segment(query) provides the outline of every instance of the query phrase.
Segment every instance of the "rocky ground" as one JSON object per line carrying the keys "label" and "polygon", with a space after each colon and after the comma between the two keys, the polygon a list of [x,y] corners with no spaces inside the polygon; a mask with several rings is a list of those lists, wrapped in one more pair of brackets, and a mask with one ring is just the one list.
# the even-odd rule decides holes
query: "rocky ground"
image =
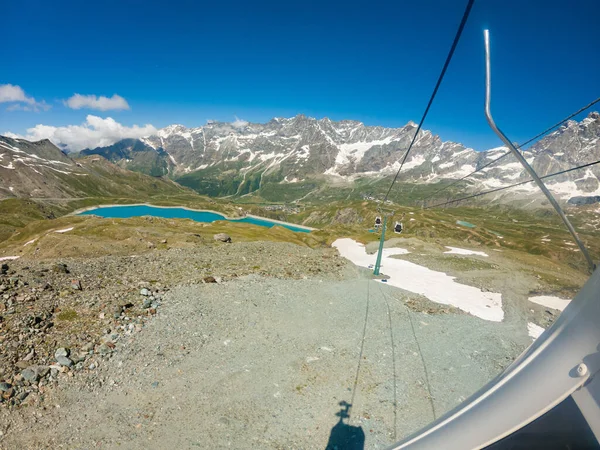
{"label": "rocky ground", "polygon": [[[504,322],[491,323],[381,283],[338,256],[333,248],[312,249],[294,244],[271,242],[215,242],[196,248],[156,249],[135,255],[5,261],[0,276],[0,391],[0,448],[307,448],[344,447],[332,427],[341,423],[346,436],[364,433],[366,448],[382,448],[421,427],[453,407],[494,377],[531,343],[526,326],[532,310],[543,319],[545,313],[526,303],[531,281],[499,256],[490,261],[452,257],[436,268],[454,271],[461,281],[502,292],[506,315]],[[411,243],[414,256],[432,264],[441,259],[416,240]],[[340,402],[352,403],[349,420],[339,422]]]}
{"label": "rocky ground", "polygon": [[65,258],[58,260],[31,260],[21,259],[3,262],[0,277],[0,372],[1,405],[11,408],[22,403],[33,404],[41,401],[49,386],[55,385],[60,376],[72,376],[77,372],[95,370],[100,359],[109,357],[119,339],[139,332],[161,306],[165,294],[174,285],[190,285],[206,283],[222,283],[250,273],[271,277],[302,278],[323,272],[333,276],[343,264],[332,250],[314,251],[291,244],[255,243],[217,244],[196,249],[175,249],[121,257],[105,257],[90,259]]}

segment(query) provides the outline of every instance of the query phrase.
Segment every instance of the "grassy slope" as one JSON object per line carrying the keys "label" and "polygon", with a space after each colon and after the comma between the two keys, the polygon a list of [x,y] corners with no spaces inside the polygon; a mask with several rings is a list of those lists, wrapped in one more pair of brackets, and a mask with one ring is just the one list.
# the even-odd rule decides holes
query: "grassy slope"
{"label": "grassy slope", "polygon": [[[113,165],[93,163],[87,158],[81,162],[94,174],[94,180],[106,180],[99,185],[87,177],[68,177],[64,180],[73,190],[85,192],[90,196],[82,198],[46,201],[19,200],[15,199],[0,202],[0,242],[16,232],[20,233],[0,247],[19,245],[56,227],[88,220],[80,218],[65,218],[55,222],[44,219],[62,216],[79,208],[102,204],[124,204],[144,202],[166,206],[182,206],[219,211],[231,216],[237,215],[239,211],[233,201],[251,213],[294,223],[304,223],[322,230],[312,233],[309,241],[301,240],[306,245],[324,245],[341,236],[349,236],[367,242],[378,239],[378,235],[368,232],[377,213],[377,203],[362,201],[362,195],[367,193],[381,198],[387,189],[389,180],[358,179],[354,184],[341,182],[334,187],[317,178],[299,183],[281,184],[269,179],[262,180],[262,188],[252,194],[225,199],[210,199],[196,194],[168,180],[154,178],[121,169]],[[528,211],[498,206],[423,210],[412,206],[393,206],[397,214],[389,221],[403,220],[405,228],[404,236],[413,236],[442,245],[485,246],[508,252],[520,252],[571,266],[585,273],[586,268],[578,251],[572,246],[570,237],[557,217],[549,210]],[[218,194],[223,187],[228,192],[246,192],[246,186],[256,186],[261,174],[259,170],[248,174],[240,189],[241,178],[228,186],[226,181],[215,181],[220,175],[211,168],[181,177],[195,186],[205,181]],[[432,185],[410,185],[396,184],[389,198],[404,205],[414,205],[448,182]],[[573,221],[596,259],[600,258],[600,242],[596,228],[590,227],[586,216],[575,216]],[[245,233],[232,227],[232,232],[241,239],[262,239],[267,235],[262,227]],[[266,210],[264,206],[273,204],[290,205],[301,210],[297,213]],[[473,230],[456,224],[456,220],[464,220],[478,226]],[[351,220],[337,216],[345,209],[352,209]],[[128,182],[111,186],[110,181],[120,177]],[[298,240],[292,233],[276,239]],[[214,233],[232,224],[224,224],[209,230]],[[185,234],[191,232],[184,226],[180,231]],[[235,172],[236,167],[232,166],[227,169]],[[388,237],[396,236],[389,230]],[[541,241],[542,236],[550,241]],[[93,227],[88,230],[94,235]]]}

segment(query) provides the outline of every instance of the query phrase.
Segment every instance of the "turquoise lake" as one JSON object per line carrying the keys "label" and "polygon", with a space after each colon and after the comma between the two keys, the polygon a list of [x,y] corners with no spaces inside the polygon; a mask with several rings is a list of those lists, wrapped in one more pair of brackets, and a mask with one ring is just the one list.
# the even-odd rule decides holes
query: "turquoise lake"
{"label": "turquoise lake", "polygon": [[209,223],[214,221],[223,220],[231,222],[247,223],[270,228],[276,225],[284,227],[295,232],[309,232],[312,230],[288,224],[270,221],[271,220],[252,217],[247,217],[239,219],[228,219],[224,216],[214,212],[189,210],[182,208],[168,208],[156,207],[145,205],[125,205],[123,206],[111,206],[99,207],[79,213],[78,215],[94,215],[106,218],[125,218],[145,216],[150,216],[164,218],[173,218],[190,219],[199,222]]}

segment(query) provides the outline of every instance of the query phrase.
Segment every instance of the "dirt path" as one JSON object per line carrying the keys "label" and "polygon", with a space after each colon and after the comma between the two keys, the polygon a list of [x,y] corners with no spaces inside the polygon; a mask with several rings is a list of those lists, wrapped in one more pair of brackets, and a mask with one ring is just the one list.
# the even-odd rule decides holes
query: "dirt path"
{"label": "dirt path", "polygon": [[[489,322],[443,307],[372,280],[354,268],[354,272],[341,282],[313,277],[298,280],[265,278],[252,275],[223,283],[174,287],[165,297],[159,315],[138,334],[119,342],[114,356],[83,377],[62,382],[45,409],[24,408],[0,412],[0,423],[5,423],[0,448],[178,448],[289,448],[326,449],[333,426],[339,421],[340,401],[353,402],[349,420],[343,420],[342,435],[352,424],[355,442],[363,431],[366,448],[381,448],[420,428],[470,395],[509,364],[530,342],[525,321],[516,318],[499,323]],[[366,328],[364,315],[369,304]]]}

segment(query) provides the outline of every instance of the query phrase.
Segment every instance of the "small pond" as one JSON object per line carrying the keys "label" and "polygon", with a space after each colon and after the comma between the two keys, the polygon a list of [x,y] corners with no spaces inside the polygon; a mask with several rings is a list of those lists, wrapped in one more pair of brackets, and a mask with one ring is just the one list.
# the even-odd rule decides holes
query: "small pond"
{"label": "small pond", "polygon": [[458,220],[457,222],[456,220],[456,224],[466,227],[470,228],[474,228],[477,226],[473,224],[465,221]]}

